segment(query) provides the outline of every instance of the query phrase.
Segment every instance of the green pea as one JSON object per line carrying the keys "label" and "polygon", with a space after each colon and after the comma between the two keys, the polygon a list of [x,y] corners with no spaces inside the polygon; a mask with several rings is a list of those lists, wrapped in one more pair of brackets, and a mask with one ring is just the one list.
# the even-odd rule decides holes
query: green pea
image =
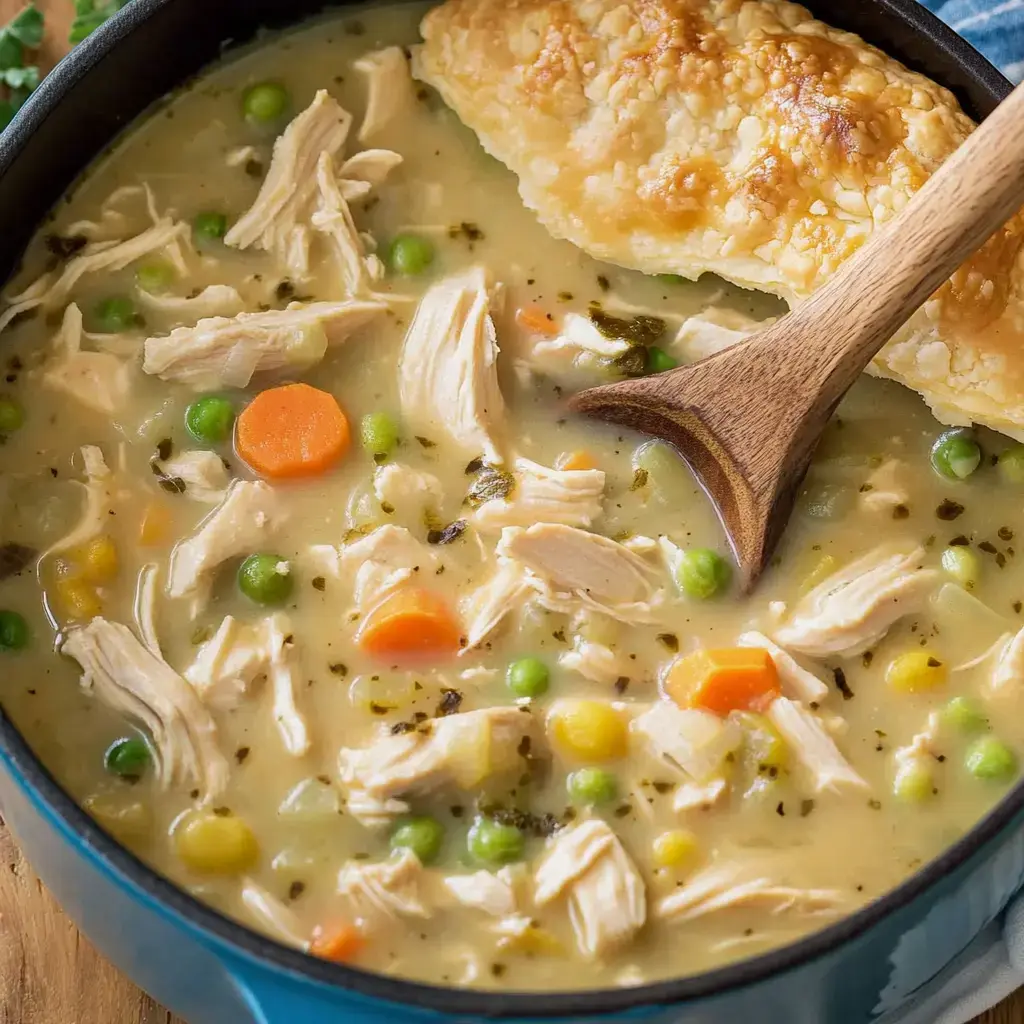
{"label": "green pea", "polygon": [[431,863],[440,853],[444,837],[444,827],[430,816],[420,816],[406,819],[398,824],[391,836],[390,845],[392,850],[408,849],[412,851],[423,864]]}
{"label": "green pea", "polygon": [[997,468],[1004,482],[1012,484],[1024,484],[1024,444],[1015,444],[1003,451],[998,457]]}
{"label": "green pea", "polygon": [[279,556],[274,554],[261,553],[251,555],[243,561],[238,571],[238,585],[243,594],[258,604],[265,605],[280,604],[287,600],[293,589],[293,580],[290,572],[281,570],[281,566],[287,566],[287,562]]}
{"label": "green pea", "polygon": [[979,558],[971,549],[964,545],[957,545],[945,549],[941,556],[941,564],[944,571],[959,582],[967,589],[973,589],[977,583],[981,573],[981,564]]}
{"label": "green pea", "polygon": [[235,418],[235,411],[231,402],[222,396],[208,395],[197,399],[188,406],[185,415],[186,430],[198,441],[210,444],[221,444],[230,438]]}
{"label": "green pea", "polygon": [[387,265],[393,273],[403,276],[416,276],[427,270],[434,258],[434,248],[432,243],[424,237],[409,233],[397,235],[392,241],[387,252]]}
{"label": "green pea", "polygon": [[108,772],[123,778],[137,778],[141,776],[150,763],[151,759],[150,751],[145,741],[138,737],[124,737],[115,741],[107,750],[105,756],[105,766]]}
{"label": "green pea", "polygon": [[27,622],[19,613],[9,610],[0,610],[0,651],[8,651],[21,650],[28,645],[30,638],[30,632]]}
{"label": "green pea", "polygon": [[17,430],[24,424],[24,410],[20,403],[14,399],[6,396],[0,396],[0,434],[7,435]]}
{"label": "green pea", "polygon": [[682,551],[679,562],[674,571],[675,580],[680,590],[688,596],[702,600],[713,597],[729,585],[733,573],[730,564],[713,550],[706,548],[693,548]]}
{"label": "green pea", "polygon": [[981,731],[988,728],[988,719],[982,710],[970,699],[962,696],[958,696],[951,699],[942,710],[941,714],[943,721],[953,728],[963,733],[972,733]]}
{"label": "green pea", "polygon": [[674,368],[679,365],[678,361],[663,350],[656,346],[650,346],[647,351],[648,357],[647,369],[649,373],[660,373]]}
{"label": "green pea", "polygon": [[360,436],[363,447],[372,455],[386,456],[393,451],[399,441],[399,428],[394,418],[383,412],[373,412],[362,417],[360,425]]}
{"label": "green pea", "polygon": [[201,240],[211,242],[223,239],[228,229],[228,222],[225,214],[214,211],[205,211],[196,215],[193,220],[193,230]]}
{"label": "green pea", "polygon": [[971,431],[966,429],[944,431],[935,441],[931,450],[931,462],[936,472],[945,477],[952,479],[964,479],[972,474],[978,467],[981,461],[982,453]]}
{"label": "green pea", "polygon": [[514,826],[501,824],[489,818],[477,817],[467,836],[467,848],[474,860],[486,865],[500,865],[509,863],[522,859],[525,847],[525,840],[521,831]]}
{"label": "green pea", "polygon": [[245,118],[252,123],[265,124],[276,121],[282,118],[290,106],[290,96],[285,87],[279,82],[269,81],[255,84],[245,90],[242,99],[242,107]]}
{"label": "green pea", "polygon": [[992,736],[982,736],[975,740],[970,746],[965,757],[965,767],[975,777],[988,780],[1006,781],[1017,773],[1017,756],[1007,745]]}
{"label": "green pea", "polygon": [[589,767],[576,770],[567,777],[567,790],[569,797],[574,803],[595,805],[608,803],[616,799],[618,792],[618,783],[615,774],[600,768]]}
{"label": "green pea", "polygon": [[174,269],[170,264],[158,261],[141,264],[136,271],[136,282],[142,290],[151,293],[160,293],[166,291],[175,279],[176,273]]}
{"label": "green pea", "polygon": [[545,663],[536,657],[525,657],[514,661],[509,664],[506,674],[506,682],[509,689],[516,698],[538,698],[547,691],[549,684],[549,670]]}
{"label": "green pea", "polygon": [[104,333],[119,333],[130,329],[138,323],[138,315],[131,299],[125,296],[111,296],[98,303],[95,308],[95,318],[100,331]]}

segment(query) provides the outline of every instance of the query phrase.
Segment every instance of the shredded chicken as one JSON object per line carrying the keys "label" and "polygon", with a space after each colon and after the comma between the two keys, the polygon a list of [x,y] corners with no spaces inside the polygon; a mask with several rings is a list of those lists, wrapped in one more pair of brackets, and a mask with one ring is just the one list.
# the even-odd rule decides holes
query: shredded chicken
{"label": "shredded chicken", "polygon": [[473,514],[472,521],[482,531],[497,531],[508,526],[530,526],[537,523],[553,523],[586,528],[601,515],[605,476],[602,470],[555,470],[520,457],[514,462],[515,485],[510,495],[485,501]]}
{"label": "shredded chicken", "polygon": [[997,658],[992,672],[988,687],[990,693],[994,694],[1016,692],[1024,683],[1024,627],[1011,637],[1008,637]]}
{"label": "shredded chicken", "polygon": [[913,736],[909,744],[899,747],[893,752],[894,786],[899,787],[902,776],[924,772],[934,787],[936,771],[942,755],[939,749],[939,741],[942,730],[942,717],[937,711],[931,711],[928,717],[925,729]]}
{"label": "shredded chicken", "polygon": [[924,550],[919,548],[910,551],[881,547],[827,578],[799,601],[786,622],[774,631],[774,640],[782,646],[813,657],[852,656],[861,653],[876,644],[897,620],[922,608],[938,577],[936,571],[923,569]]}
{"label": "shredded chicken", "polygon": [[685,320],[680,327],[670,347],[673,354],[690,362],[705,358],[718,353],[744,340],[753,332],[774,322],[774,318],[757,322],[738,312],[722,307],[711,306],[700,313]]}
{"label": "shredded chicken", "polygon": [[385,310],[385,304],[374,301],[347,300],[338,302],[293,303],[283,310],[240,314],[233,318],[218,317],[203,319],[191,327],[179,327],[166,336],[152,337],[145,340],[143,370],[164,380],[184,383],[196,390],[212,390],[227,386],[245,388],[254,374],[286,369],[295,372],[309,368],[322,360],[329,346],[339,344]]}
{"label": "shredded chicken", "polygon": [[53,342],[53,353],[44,364],[40,378],[43,386],[62,392],[93,411],[112,417],[123,410],[130,392],[131,370],[127,361],[111,353],[82,350],[82,315],[78,306],[72,302],[65,311],[61,328]]}
{"label": "shredded chicken", "polygon": [[536,869],[534,898],[537,906],[544,906],[564,894],[568,896],[570,918],[580,952],[588,958],[595,958],[631,939],[644,925],[647,913],[645,889],[642,877],[615,834],[605,822],[595,818],[563,830],[550,840],[547,852]]}
{"label": "shredded chicken", "polygon": [[679,814],[690,810],[705,809],[714,805],[723,797],[728,790],[728,782],[723,778],[716,778],[706,783],[685,782],[676,787],[673,796],[673,810]]}
{"label": "shredded chicken", "polygon": [[602,684],[612,685],[622,678],[628,678],[635,673],[634,664],[628,658],[605,645],[587,640],[579,635],[575,635],[573,650],[563,653],[558,660],[559,665],[568,670],[577,672],[588,680]]}
{"label": "shredded chicken", "polygon": [[489,311],[490,302],[484,270],[478,267],[434,284],[423,296],[405,338],[399,361],[400,394],[404,418],[414,429],[427,436],[439,433],[449,437],[463,453],[473,458],[482,454],[488,463],[498,464],[504,461],[492,434],[504,411],[504,403],[498,386],[497,367],[498,344]]}
{"label": "shredded chicken", "polygon": [[528,353],[525,361],[529,367],[557,380],[571,376],[575,372],[586,372],[598,370],[603,364],[627,352],[631,344],[626,340],[609,338],[602,334],[589,318],[575,313],[569,313],[564,316],[559,332],[554,336],[544,333],[533,334],[527,339]]}
{"label": "shredded chicken", "polygon": [[826,790],[837,791],[844,786],[862,790],[870,788],[867,782],[856,772],[839,751],[834,742],[815,715],[800,704],[785,697],[777,697],[767,709],[767,716],[786,742],[793,755],[813,777],[815,793]]}
{"label": "shredded chicken", "polygon": [[360,923],[371,926],[380,921],[401,916],[427,918],[430,914],[421,896],[422,865],[414,853],[406,849],[386,861],[375,863],[355,860],[347,862],[340,870],[337,889],[339,894],[347,900],[353,915]]}
{"label": "shredded chicken", "polygon": [[338,173],[342,193],[347,201],[365,197],[375,188],[380,186],[392,172],[403,162],[403,158],[399,153],[385,149],[366,149],[355,154],[343,162]]}
{"label": "shredded chicken", "polygon": [[154,460],[153,464],[163,477],[172,480],[180,480],[185,486],[184,493],[189,497],[202,503],[217,504],[223,499],[230,482],[230,477],[222,458],[212,451],[192,448],[165,460]]}
{"label": "shredded chicken", "polygon": [[311,225],[329,241],[341,279],[341,293],[350,297],[370,292],[370,275],[365,259],[366,255],[364,243],[357,229],[340,183],[336,177],[332,157],[325,152],[320,158],[317,168],[318,204],[311,218]]}
{"label": "shredded chicken", "polygon": [[80,254],[67,261],[59,275],[45,274],[21,293],[10,298],[11,305],[0,316],[0,331],[4,330],[17,316],[37,307],[48,309],[58,308],[66,302],[83,276],[99,272],[111,272],[120,270],[139,259],[167,247],[176,241],[189,237],[190,229],[189,224],[166,217],[159,219],[149,228],[133,238],[120,242],[94,242],[87,245]]}
{"label": "shredded chicken", "polygon": [[162,654],[155,623],[159,567],[157,563],[147,563],[140,571],[136,593],[134,615],[139,635],[152,654],[161,659]]}
{"label": "shredded chicken", "polygon": [[137,289],[140,302],[145,308],[177,319],[184,323],[194,323],[201,318],[222,317],[233,317],[245,308],[245,303],[238,291],[233,287],[221,283],[208,286],[197,294],[189,296],[159,295],[148,292],[141,288]]}
{"label": "shredded chicken", "polygon": [[358,133],[359,142],[365,143],[415,105],[415,95],[407,58],[401,47],[393,46],[384,49],[368,53],[354,62],[353,67],[367,77],[367,95],[366,112]]}
{"label": "shredded chicken", "polygon": [[655,914],[659,918],[678,923],[693,920],[716,912],[755,905],[774,913],[793,911],[804,913],[833,913],[842,911],[850,900],[840,890],[804,888],[782,885],[762,873],[763,869],[753,862],[729,861],[721,864],[716,863],[698,872],[655,904]]}
{"label": "shredded chicken", "polygon": [[353,581],[353,606],[364,613],[395,587],[419,573],[427,576],[435,572],[440,563],[437,556],[403,527],[384,525],[359,540],[335,549],[338,553],[338,575],[349,575]]}
{"label": "shredded chicken", "polygon": [[[521,766],[520,745],[525,737],[534,737],[536,730],[533,715],[518,707],[495,707],[450,715],[430,722],[409,732],[383,735],[367,748],[343,748],[339,754],[339,777],[349,796],[347,809],[355,816],[359,816],[352,796],[365,794],[377,802],[405,796],[422,795],[451,784],[466,789],[477,786],[483,779]],[[380,817],[376,812],[372,816],[376,824]]]}
{"label": "shredded chicken", "polygon": [[518,563],[527,570],[525,579],[537,593],[542,604],[551,610],[574,613],[583,605],[628,623],[643,623],[652,621],[663,596],[653,588],[653,569],[644,559],[621,544],[602,536],[559,524],[539,523],[527,529],[512,527],[505,528],[496,549],[498,555]]}
{"label": "shredded chicken", "polygon": [[310,213],[317,187],[317,167],[323,153],[329,158],[339,153],[347,138],[352,118],[325,90],[320,90],[310,105],[291,122],[275,143],[270,167],[256,200],[247,212],[239,218],[227,233],[224,240],[227,245],[243,249],[254,246],[274,253],[287,268],[293,281],[305,281],[309,275],[309,229],[305,222]]}
{"label": "shredded chicken", "polygon": [[523,605],[533,592],[523,567],[515,561],[498,556],[496,569],[489,579],[462,600],[460,608],[466,627],[466,643],[460,654],[468,653],[478,647],[498,626],[507,615]]}
{"label": "shredded chicken", "polygon": [[495,873],[481,870],[471,874],[451,875],[444,878],[444,886],[457,902],[466,907],[480,910],[489,915],[500,918],[508,917],[517,913],[518,903],[513,877],[509,868],[505,867]]}
{"label": "shredded chicken", "polygon": [[764,634],[754,631],[748,631],[738,637],[737,642],[739,646],[761,648],[770,654],[777,670],[783,694],[792,699],[806,703],[821,702],[828,696],[829,690],[828,686],[814,674],[797,663],[795,659]]}
{"label": "shredded chicken", "polygon": [[156,756],[156,774],[162,786],[196,783],[207,799],[217,796],[227,784],[229,773],[228,764],[218,747],[216,726],[209,713],[187,682],[166,663],[143,645],[126,626],[96,617],[89,624],[70,629],[60,644],[61,653],[74,658],[82,668],[81,686],[112,709],[139,722],[151,735]]}
{"label": "shredded chicken", "polygon": [[406,464],[390,462],[376,468],[374,474],[374,493],[379,501],[389,504],[400,512],[412,503],[418,513],[424,509],[435,510],[443,504],[444,494],[441,482],[435,475],[414,469]]}
{"label": "shredded chicken", "polygon": [[645,739],[653,755],[684,773],[688,777],[699,783],[708,783],[721,773],[727,756],[736,750],[742,742],[742,730],[733,722],[696,708],[681,709],[669,701],[659,701],[632,721],[631,730]]}
{"label": "shredded chicken", "polygon": [[79,546],[99,535],[105,527],[117,498],[115,477],[106,463],[101,450],[94,445],[85,445],[80,449],[86,478],[86,483],[73,482],[85,491],[85,505],[81,516],[76,526],[42,553],[41,559]]}
{"label": "shredded chicken", "polygon": [[895,459],[888,459],[871,473],[860,488],[858,501],[861,507],[870,511],[891,512],[896,506],[905,505],[909,500],[909,493],[903,478],[906,472],[905,464]]}
{"label": "shredded chicken", "polygon": [[193,596],[201,600],[205,597],[214,570],[225,560],[265,549],[266,543],[287,517],[286,507],[272,487],[263,482],[234,480],[229,488],[222,502],[203,522],[194,534],[178,543],[171,554],[167,592],[172,599]]}

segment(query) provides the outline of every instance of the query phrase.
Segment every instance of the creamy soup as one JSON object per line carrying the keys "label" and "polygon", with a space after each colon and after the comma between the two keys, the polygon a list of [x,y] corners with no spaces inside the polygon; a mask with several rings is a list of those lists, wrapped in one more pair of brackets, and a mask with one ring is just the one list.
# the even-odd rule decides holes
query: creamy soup
{"label": "creamy soup", "polygon": [[268,41],[216,67],[133,128],[53,212],[6,291],[3,394],[2,705],[44,761],[95,820],[162,874],[216,908],[311,954],[437,984],[543,990],[625,985],[704,970],[795,939],[880,896],[966,832],[1015,782],[1024,732],[1018,628],[1024,589],[1014,568],[1024,474],[1023,449],[995,433],[945,432],[914,392],[878,379],[859,382],[830,424],[772,568],[751,596],[736,591],[726,540],[707,500],[671,449],[567,413],[564,398],[580,386],[665,369],[730,342],[781,305],[707,277],[697,283],[621,270],[550,237],[520,202],[513,177],[406,67],[422,6],[362,9]]}

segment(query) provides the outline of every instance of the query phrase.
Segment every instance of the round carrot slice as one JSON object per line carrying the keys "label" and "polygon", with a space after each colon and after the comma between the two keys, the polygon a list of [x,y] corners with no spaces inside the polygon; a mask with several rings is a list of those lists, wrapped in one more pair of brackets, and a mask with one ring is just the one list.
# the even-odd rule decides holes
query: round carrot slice
{"label": "round carrot slice", "polygon": [[296,383],[270,389],[259,393],[238,417],[235,441],[237,453],[255,472],[270,478],[291,478],[315,475],[330,469],[347,451],[350,444],[350,429],[347,419],[333,396],[303,383]]}
{"label": "round carrot slice", "polygon": [[368,613],[357,635],[357,642],[362,649],[378,657],[401,658],[454,654],[458,651],[460,642],[459,624],[444,600],[432,591],[416,587],[403,587],[385,598]]}

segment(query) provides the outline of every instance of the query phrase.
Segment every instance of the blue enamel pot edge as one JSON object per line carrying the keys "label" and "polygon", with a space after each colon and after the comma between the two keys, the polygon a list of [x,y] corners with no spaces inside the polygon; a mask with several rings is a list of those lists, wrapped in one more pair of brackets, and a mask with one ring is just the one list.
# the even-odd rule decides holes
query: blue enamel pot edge
{"label": "blue enamel pot edge", "polygon": [[[284,1021],[515,1020],[604,1020],[612,1017],[695,1024],[756,1014],[759,1024],[848,1024],[887,1017],[923,988],[995,917],[1024,878],[1024,783],[960,842],[881,900],[795,945],[703,975],[631,989],[549,995],[454,991],[404,982],[313,960],[262,937],[210,910],[157,876],[95,826],[38,763],[12,723],[0,714],[0,805],[30,861],[90,938],[137,981],[193,1024],[280,1024]],[[322,0],[133,0],[122,12],[61,63],[0,140],[0,277],[5,277],[43,216],[95,155],[150,105],[217,56],[226,41],[245,41],[261,26],[285,24],[321,10]],[[912,0],[864,0],[837,10],[825,0],[806,4],[838,27],[849,28],[955,90],[969,111],[982,117],[1010,87],[993,67]]]}

